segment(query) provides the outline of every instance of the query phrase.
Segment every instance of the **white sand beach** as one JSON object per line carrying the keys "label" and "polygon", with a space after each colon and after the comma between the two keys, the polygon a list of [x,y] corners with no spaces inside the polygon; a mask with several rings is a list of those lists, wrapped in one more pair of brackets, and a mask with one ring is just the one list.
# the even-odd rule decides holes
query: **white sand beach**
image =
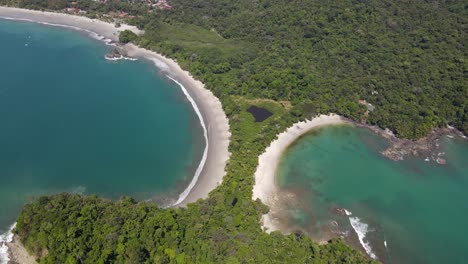
{"label": "white sand beach", "polygon": [[225,167],[230,155],[228,151],[229,140],[230,136],[228,120],[222,108],[221,102],[215,97],[211,91],[205,89],[204,84],[194,79],[189,72],[185,71],[173,60],[151,51],[136,46],[132,44],[127,44],[124,48],[129,56],[151,60],[166,74],[180,85],[185,88],[189,95],[189,102],[191,97],[195,104],[194,108],[198,108],[198,114],[201,114],[204,125],[202,125],[207,133],[208,147],[202,161],[201,167],[199,167],[192,181],[185,191],[180,196],[175,206],[184,206],[188,203],[193,202],[201,198],[207,198],[209,192],[220,184],[225,174]]}
{"label": "white sand beach", "polygon": [[[195,175],[196,181],[192,181],[186,190],[181,195],[175,205],[180,206],[184,206],[188,203],[193,202],[201,198],[206,198],[209,192],[221,183],[222,179],[225,174],[225,166],[230,154],[228,151],[228,147],[230,135],[228,119],[224,112],[220,100],[214,96],[212,92],[206,89],[203,83],[194,79],[188,72],[183,70],[174,60],[165,57],[155,52],[146,50],[131,44],[123,46],[129,56],[152,61],[163,72],[169,77],[183,87],[190,102],[203,121],[203,125],[206,129],[208,144],[202,163]],[[6,7],[0,7],[0,18],[4,18],[45,24],[53,26],[60,26],[87,32],[91,34],[95,37],[109,39],[114,41],[118,41],[118,36],[121,31],[127,29],[131,30],[137,34],[141,34],[143,32],[135,27],[123,24],[117,28],[113,24],[97,20],[84,17],[65,14],[22,9]]]}
{"label": "white sand beach", "polygon": [[349,121],[338,115],[332,114],[330,115],[321,115],[310,120],[296,123],[285,131],[278,135],[277,139],[273,141],[263,154],[259,156],[259,163],[255,175],[255,184],[253,188],[253,199],[256,200],[257,198],[270,207],[270,212],[262,216],[262,225],[265,231],[270,232],[280,230],[281,223],[272,216],[277,214],[280,209],[278,205],[279,198],[276,182],[276,173],[277,167],[285,150],[297,139],[311,130],[322,126],[348,123]]}
{"label": "white sand beach", "polygon": [[[166,75],[180,86],[199,118],[205,132],[204,136],[207,142],[201,162],[191,182],[181,194],[173,206],[185,206],[202,198],[207,198],[209,193],[221,183],[225,173],[225,167],[230,155],[228,148],[230,135],[228,118],[224,112],[220,101],[212,92],[206,89],[203,83],[194,79],[188,72],[183,70],[175,61],[154,52],[140,48],[128,43],[124,48],[130,56],[151,61]],[[128,29],[138,34],[143,33],[135,27],[123,24],[117,28],[113,24],[89,18],[65,14],[21,9],[0,6],[0,18],[38,23],[53,26],[64,27],[89,33],[93,37],[107,42],[112,41],[118,41],[118,36],[121,31]],[[10,250],[13,254],[12,259],[19,258],[15,252],[26,252],[19,243],[8,243]]]}
{"label": "white sand beach", "polygon": [[54,26],[65,27],[72,29],[98,34],[104,38],[114,41],[118,41],[118,37],[120,32],[127,29],[132,31],[137,34],[141,34],[143,32],[136,27],[123,24],[118,28],[113,24],[94,19],[86,18],[88,17],[70,15],[61,13],[45,12],[39,11],[0,6],[0,18],[22,21],[32,22]]}

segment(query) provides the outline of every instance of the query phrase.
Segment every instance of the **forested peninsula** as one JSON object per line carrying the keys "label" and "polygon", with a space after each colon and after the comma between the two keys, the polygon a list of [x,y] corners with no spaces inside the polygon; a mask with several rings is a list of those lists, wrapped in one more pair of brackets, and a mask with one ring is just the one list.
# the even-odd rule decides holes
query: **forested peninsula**
{"label": "forested peninsula", "polygon": [[[134,43],[172,58],[205,84],[221,101],[228,117],[232,134],[229,149],[231,155],[222,184],[210,193],[209,198],[190,204],[185,208],[160,208],[154,203],[136,201],[127,197],[114,201],[91,196],[63,194],[40,198],[25,206],[17,221],[16,233],[29,251],[44,263],[358,263],[373,262],[363,254],[336,240],[321,246],[299,231],[287,236],[275,231],[268,235],[260,228],[260,217],[269,210],[260,200],[252,201],[252,190],[258,157],[278,134],[296,122],[321,114],[336,113],[356,121],[388,128],[400,137],[414,139],[423,137],[435,128],[453,126],[468,134],[467,50],[464,46],[466,39],[467,10],[464,1],[339,1],[287,1],[169,0],[170,8],[155,8],[143,1],[39,0],[0,0],[0,4],[40,10],[81,10],[83,15],[105,20],[129,23],[145,30],[143,35],[137,36],[127,32],[121,35],[121,41]],[[267,109],[274,115],[257,123],[247,109],[253,105]]]}

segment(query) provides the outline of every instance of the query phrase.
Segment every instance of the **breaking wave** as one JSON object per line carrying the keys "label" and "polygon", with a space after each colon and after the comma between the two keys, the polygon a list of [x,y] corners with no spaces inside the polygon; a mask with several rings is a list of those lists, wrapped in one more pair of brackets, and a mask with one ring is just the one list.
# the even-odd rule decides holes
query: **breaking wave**
{"label": "breaking wave", "polygon": [[132,61],[136,61],[139,59],[123,56],[122,55],[119,57],[111,57],[105,56],[105,59],[111,61],[126,60]]}
{"label": "breaking wave", "polygon": [[[153,58],[149,59],[155,64],[155,66],[161,70],[166,71],[166,72],[169,71],[169,66],[164,62],[160,60]],[[170,78],[173,80],[175,79]],[[179,83],[178,84],[181,86]],[[184,87],[183,89],[185,89]]]}
{"label": "breaking wave", "polygon": [[10,259],[9,260],[8,248],[7,243],[12,242],[13,238],[13,235],[12,230],[15,228],[16,224],[16,223],[12,225],[6,233],[2,234],[0,234],[0,264],[6,264],[8,263]]}
{"label": "breaking wave", "polygon": [[185,95],[190,102],[199,119],[204,132],[203,131],[205,142],[206,142],[202,158],[192,179],[192,180],[186,189],[180,194],[178,200],[172,205],[174,206],[179,204],[184,201],[197,182],[200,175],[204,167],[207,158],[209,143],[208,138],[208,134],[203,117],[194,99],[190,95],[185,87],[179,82],[175,79],[169,76],[166,76],[170,79],[179,85]]}
{"label": "breaking wave", "polygon": [[352,214],[351,212],[345,209],[345,212],[347,216],[349,216],[350,223],[357,235],[360,243],[364,248],[366,252],[371,258],[376,259],[377,259],[377,257],[373,251],[369,242],[364,240],[366,236],[366,235],[369,231],[369,227],[367,223],[362,222],[360,218],[351,216]]}
{"label": "breaking wave", "polygon": [[44,22],[30,19],[20,18],[15,18],[0,16],[0,18],[8,20],[23,21],[29,22],[46,25],[58,27],[67,28],[71,29],[88,33],[91,37],[97,40],[103,41],[106,45],[112,46],[116,45],[114,41],[101,35],[100,35],[93,31],[74,26],[52,23]]}

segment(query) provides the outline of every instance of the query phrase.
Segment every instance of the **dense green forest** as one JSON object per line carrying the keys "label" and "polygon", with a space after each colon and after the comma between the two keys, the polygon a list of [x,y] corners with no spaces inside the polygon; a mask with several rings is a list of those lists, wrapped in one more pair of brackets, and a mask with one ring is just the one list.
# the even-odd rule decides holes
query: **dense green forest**
{"label": "dense green forest", "polygon": [[335,241],[320,247],[306,236],[299,234],[284,236],[278,233],[268,234],[259,231],[251,225],[244,225],[231,215],[218,213],[210,200],[192,205],[185,209],[159,209],[155,203],[137,203],[130,198],[123,198],[115,202],[108,201],[91,196],[87,197],[64,194],[50,197],[44,197],[31,204],[27,205],[18,220],[17,230],[21,237],[27,237],[24,245],[37,256],[43,256],[40,263],[207,263],[365,263],[370,262],[364,255],[354,252],[342,243]]}
{"label": "dense green forest", "polygon": [[[88,15],[93,17],[112,11],[124,11],[136,17],[127,22],[137,25],[147,31],[138,43],[184,62],[186,67],[218,95],[236,95],[248,97],[290,101],[294,105],[301,105],[300,111],[308,117],[312,114],[335,112],[358,121],[363,121],[390,129],[398,136],[408,138],[420,138],[436,127],[443,127],[449,124],[468,134],[468,100],[466,32],[468,13],[465,1],[348,0],[344,1],[295,0],[286,2],[277,0],[241,1],[219,0],[171,0],[172,10],[153,10],[141,1],[110,0],[103,3],[87,0],[79,0],[75,6],[88,11]],[[70,5],[71,0],[0,0],[4,4],[12,4],[27,8],[46,9],[62,9]],[[368,116],[364,114],[367,107],[359,104],[358,100],[366,100],[376,108]]]}
{"label": "dense green forest", "polygon": [[369,263],[373,262],[362,253],[352,249],[340,240],[334,240],[325,245],[319,245],[300,231],[286,236],[276,232],[268,234],[261,230],[259,222],[262,214],[268,212],[268,208],[259,201],[252,201],[253,175],[258,162],[257,157],[278,132],[285,129],[298,118],[279,103],[270,101],[256,102],[258,106],[268,109],[274,115],[262,122],[256,122],[247,109],[254,102],[240,97],[233,97],[227,105],[235,107],[229,112],[232,135],[229,149],[232,153],[222,185],[211,192],[209,198],[189,205],[185,208],[175,208],[161,209],[155,203],[145,202],[137,203],[130,198],[123,198],[115,202],[91,196],[84,196],[64,194],[40,198],[25,206],[17,221],[16,232],[29,251],[41,259],[41,263]]}
{"label": "dense green forest", "polygon": [[[416,138],[426,135],[433,128],[450,124],[468,133],[468,102],[466,33],[467,7],[463,1],[411,1],[389,0],[339,1],[295,0],[289,1],[267,0],[250,1],[210,0],[171,0],[172,10],[154,10],[139,2],[109,0],[106,4],[87,0],[77,0],[76,7],[88,11],[87,15],[93,18],[114,10],[127,12],[134,17],[126,21],[146,30],[139,38],[125,32],[122,39],[159,52],[175,59],[219,97],[230,120],[231,138],[229,149],[232,153],[222,185],[211,192],[209,198],[190,205],[186,208],[160,209],[152,203],[136,203],[128,197],[114,202],[97,198],[65,194],[41,198],[25,206],[19,218],[16,231],[29,249],[45,263],[337,263],[361,263],[370,261],[338,240],[326,245],[318,245],[300,233],[285,236],[275,232],[269,235],[260,230],[260,216],[269,210],[259,201],[252,201],[252,189],[258,157],[278,133],[299,120],[321,113],[335,112],[353,119],[389,128],[401,137]],[[62,9],[71,3],[65,0],[0,0],[0,3],[35,9]],[[258,124],[245,109],[254,104],[270,110],[275,115]],[[376,108],[368,114],[358,100],[366,100]]]}
{"label": "dense green forest", "polygon": [[[228,62],[226,77],[219,77],[210,70],[207,77],[231,82],[235,81],[235,87],[229,87],[228,92],[241,95],[290,101],[294,104],[305,104],[314,112],[336,112],[356,120],[361,119],[363,110],[358,104],[358,99],[364,99],[376,107],[366,121],[392,130],[399,136],[413,138],[424,136],[435,127],[451,124],[468,133],[468,101],[466,27],[468,15],[466,3],[462,1],[408,1],[392,0],[336,1],[296,0],[290,1],[268,0],[264,1],[174,0],[173,4],[178,8],[161,14],[168,23],[188,23],[214,30],[226,39],[240,39],[254,44],[257,49],[253,57],[243,56],[241,66],[236,67]],[[219,84],[216,89],[227,89]]]}

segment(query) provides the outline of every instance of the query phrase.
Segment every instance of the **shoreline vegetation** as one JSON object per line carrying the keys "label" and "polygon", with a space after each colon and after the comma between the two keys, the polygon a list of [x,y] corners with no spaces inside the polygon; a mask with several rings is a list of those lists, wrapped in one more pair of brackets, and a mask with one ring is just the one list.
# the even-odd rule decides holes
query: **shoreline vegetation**
{"label": "shoreline vegetation", "polygon": [[[379,153],[389,159],[397,161],[402,160],[408,156],[416,157],[437,163],[440,165],[445,165],[444,153],[438,152],[438,142],[443,136],[466,138],[461,132],[453,128],[439,128],[432,131],[428,136],[415,141],[398,138],[389,131],[373,126],[354,121],[335,114],[321,115],[308,120],[297,122],[278,135],[258,158],[259,163],[255,172],[255,181],[252,199],[259,199],[270,208],[269,212],[263,215],[261,224],[264,231],[270,233],[276,231],[284,233],[305,232],[290,227],[286,224],[281,222],[288,207],[295,203],[296,198],[294,194],[280,190],[276,181],[278,167],[284,154],[292,144],[312,131],[325,126],[342,125],[349,125],[368,129],[382,137],[388,142],[389,146]],[[377,258],[368,244],[362,241],[361,237],[358,244],[353,246],[359,248],[371,257],[375,259]],[[316,242],[321,244],[325,244],[333,237],[330,233]],[[343,208],[336,208],[350,216],[350,213]],[[355,230],[359,237],[364,235]]]}
{"label": "shoreline vegetation", "polygon": [[[77,195],[63,194],[47,197],[43,197],[26,205],[19,217],[13,240],[8,243],[12,261],[24,262],[31,261],[31,256],[37,259],[46,257],[50,259],[52,253],[55,253],[54,259],[60,256],[65,259],[63,252],[52,252],[55,250],[49,248],[52,242],[38,241],[36,235],[44,231],[35,232],[32,224],[37,220],[44,223],[45,219],[38,220],[46,216],[35,210],[41,211],[39,204],[50,203],[49,212],[70,215],[70,208],[77,204],[80,211],[89,204],[94,204],[98,207],[103,206],[100,212],[104,211],[109,207],[113,211],[128,207],[132,208],[136,206],[146,211],[161,215],[163,210],[175,216],[180,213],[182,219],[194,211],[213,206],[216,200],[227,200],[231,206],[251,199],[249,193],[244,197],[234,194],[245,192],[237,187],[234,193],[230,192],[216,188],[206,200],[193,204],[189,204],[188,210],[179,211],[180,209],[173,208],[161,209],[154,204],[143,202],[137,203],[133,199],[125,197],[118,201],[114,202],[93,196],[89,197]],[[217,115],[214,110],[218,107],[222,111],[220,100],[209,100],[214,97],[212,93],[203,88],[203,84],[198,81],[194,81],[188,72],[182,70],[174,60],[168,59],[154,52],[143,49],[130,43],[118,48],[127,55],[133,57],[141,57],[151,60],[164,72],[169,73],[169,78],[176,78],[178,84],[191,89],[191,95],[197,103],[202,100],[200,107],[207,121],[209,143],[217,149],[226,149],[224,153],[219,151],[207,152],[213,156],[208,158],[209,162],[205,166],[219,169],[217,173],[213,173],[212,177],[200,177],[194,188],[179,205],[183,207],[188,203],[200,198],[206,198],[209,191],[218,186],[224,172],[224,166],[229,156],[227,149],[230,134],[229,129],[225,115]],[[313,241],[306,237],[297,238],[293,236],[283,237],[279,235],[268,237],[266,233],[258,234],[259,228],[255,226],[258,222],[261,214],[267,210],[260,202],[254,202],[248,211],[231,210],[236,214],[243,213],[246,217],[238,217],[234,219],[230,216],[222,215],[222,217],[234,222],[223,225],[227,228],[233,224],[238,227],[244,219],[252,219],[245,222],[256,224],[243,232],[247,240],[255,239],[256,249],[269,240],[275,244],[282,240],[288,243],[287,247],[283,246],[281,251],[257,253],[259,256],[252,256],[248,253],[239,255],[239,259],[255,259],[264,261],[274,256],[281,263],[287,252],[297,252],[294,256],[295,262],[302,261],[311,257],[330,260],[342,258],[346,258],[351,262],[370,262],[363,254],[355,251],[345,245],[339,240],[334,240],[320,248]],[[80,31],[80,21],[90,21],[85,18],[79,18],[73,17],[69,20],[70,15],[51,13],[28,10],[0,7],[0,16],[7,17],[11,19],[50,24],[54,25],[63,24]],[[104,22],[94,21],[88,24],[91,28],[83,28],[89,33],[95,32],[113,41],[107,41],[99,36],[93,36],[108,43],[118,40],[116,32],[112,32],[113,25]],[[232,238],[225,237],[221,243],[214,233],[222,231],[217,229],[207,232],[206,238],[213,237],[203,242],[208,244],[215,243],[211,247],[232,243]],[[162,262],[170,262],[176,259],[176,252],[166,250],[159,253],[163,257],[155,257]],[[276,103],[268,102],[266,107],[276,113],[276,121],[279,121],[279,117],[290,114],[281,109],[278,109]],[[194,219],[197,223],[184,225],[195,227],[207,225],[210,218],[207,214],[199,219]],[[177,252],[177,260],[189,263],[192,256],[184,255],[188,253]],[[56,200],[69,203],[68,209],[62,208],[53,208]],[[244,105],[245,111],[250,104],[239,97],[239,103]],[[142,255],[128,257],[142,261]],[[261,148],[260,146],[252,155],[252,161],[257,159],[253,157]],[[62,222],[60,225],[70,226],[75,224]],[[231,166],[238,166],[238,161],[233,163],[231,158]],[[232,179],[228,178],[226,184],[233,184]],[[100,227],[103,223],[98,223],[95,219],[94,224]],[[132,229],[138,230],[143,227],[132,226]],[[291,121],[290,116],[282,126]],[[62,218],[56,215],[52,218],[56,220]],[[236,140],[237,144],[243,139],[237,137]],[[46,21],[40,21],[43,15]],[[153,221],[151,217],[147,217],[148,221]],[[103,31],[98,31],[102,25]],[[217,259],[213,255],[210,259]],[[201,233],[195,237],[200,238]],[[25,15],[28,19],[22,19]],[[235,129],[241,128],[237,125]],[[239,232],[235,237],[240,236]],[[219,172],[220,167],[223,171]],[[107,256],[99,256],[103,258]]]}
{"label": "shoreline vegetation", "polygon": [[[420,138],[434,128],[452,124],[466,132],[463,113],[454,114],[455,110],[447,108],[440,115],[433,109],[421,109],[427,103],[424,98],[425,90],[417,86],[425,85],[425,79],[411,79],[412,65],[410,61],[396,62],[392,54],[395,48],[403,45],[407,39],[392,33],[385,37],[396,42],[379,40],[376,44],[374,34],[381,33],[370,26],[364,31],[360,29],[353,36],[366,39],[367,35],[372,36],[368,46],[355,48],[363,58],[337,44],[341,41],[333,32],[345,37],[347,42],[356,40],[338,30],[326,26],[345,21],[345,25],[362,24],[361,15],[365,21],[375,21],[379,25],[387,25],[395,31],[407,22],[394,17],[387,21],[379,21],[380,12],[398,7],[372,9],[358,5],[352,8],[359,18],[354,19],[348,15],[330,14],[316,18],[321,24],[304,25],[306,31],[288,30],[289,35],[299,34],[301,40],[283,37],[284,27],[273,27],[258,31],[260,25],[270,25],[266,20],[296,9],[303,10],[302,1],[290,3],[286,11],[282,3],[259,18],[248,12],[231,12],[239,15],[248,26],[240,26],[240,33],[236,28],[236,17],[225,16],[216,5],[192,8],[192,1],[176,1],[180,6],[169,12],[162,11],[155,15],[133,10],[136,17],[131,22],[145,29],[145,33],[131,41],[139,46],[156,51],[172,58],[204,83],[220,100],[228,117],[232,135],[229,147],[231,155],[222,184],[212,191],[207,199],[190,204],[185,208],[161,209],[152,204],[136,202],[129,198],[113,202],[91,196],[86,197],[64,194],[41,198],[27,205],[19,216],[16,231],[28,249],[50,261],[64,261],[67,254],[74,260],[86,257],[88,261],[155,260],[166,263],[221,262],[240,263],[240,260],[257,263],[281,262],[300,263],[316,261],[359,263],[374,262],[358,251],[353,250],[337,238],[320,245],[301,233],[284,235],[279,232],[264,233],[259,223],[270,210],[262,201],[255,183],[259,184],[256,173],[259,157],[278,135],[301,120],[323,113],[335,112],[352,119],[392,128],[399,137]],[[258,124],[247,110],[252,105],[264,108],[274,114]],[[428,49],[426,36],[421,36],[422,40],[406,50],[420,54],[419,49]],[[431,71],[420,62],[435,59],[430,56],[411,61],[428,75]],[[372,64],[377,57],[389,64],[378,65],[386,71],[378,72]],[[341,8],[317,8],[311,3],[312,13],[327,10],[335,11]],[[449,87],[457,92],[458,71]],[[354,58],[361,67],[355,67],[341,58]],[[344,74],[338,65],[358,70]],[[343,118],[335,114],[331,123],[341,123]],[[77,250],[71,242],[76,240],[85,244]],[[258,40],[269,44],[262,47],[251,44]],[[207,9],[214,10],[211,17],[202,16]],[[462,95],[455,100],[457,106],[465,100]],[[389,85],[403,89],[395,91],[387,89]],[[457,96],[454,92],[445,96],[451,100]],[[357,102],[364,98],[370,108]],[[156,239],[159,246],[145,244]],[[310,65],[311,61],[320,66],[321,71]],[[263,23],[251,23],[250,18],[258,19]],[[288,54],[292,49],[305,54]],[[403,90],[415,86],[409,95]],[[255,3],[249,3],[251,10],[258,8]],[[374,46],[378,46],[379,54],[375,56]],[[97,256],[104,247],[106,255]],[[366,14],[374,14],[372,19],[365,18]],[[414,39],[419,39],[420,33],[416,31]],[[320,52],[312,55],[304,50]],[[303,43],[312,43],[314,50]],[[392,117],[393,112],[404,118]],[[421,99],[418,105],[415,101],[416,96]],[[277,159],[282,152],[274,152]],[[45,251],[49,253],[45,256],[38,254]],[[418,112],[413,105],[421,106]],[[78,220],[67,215],[79,216]],[[327,4],[319,1],[318,6]],[[301,13],[293,12],[298,18]],[[117,218],[123,221],[111,222]],[[319,39],[322,34],[329,36]],[[272,67],[259,67],[267,64]],[[410,140],[398,142],[415,142]]]}

